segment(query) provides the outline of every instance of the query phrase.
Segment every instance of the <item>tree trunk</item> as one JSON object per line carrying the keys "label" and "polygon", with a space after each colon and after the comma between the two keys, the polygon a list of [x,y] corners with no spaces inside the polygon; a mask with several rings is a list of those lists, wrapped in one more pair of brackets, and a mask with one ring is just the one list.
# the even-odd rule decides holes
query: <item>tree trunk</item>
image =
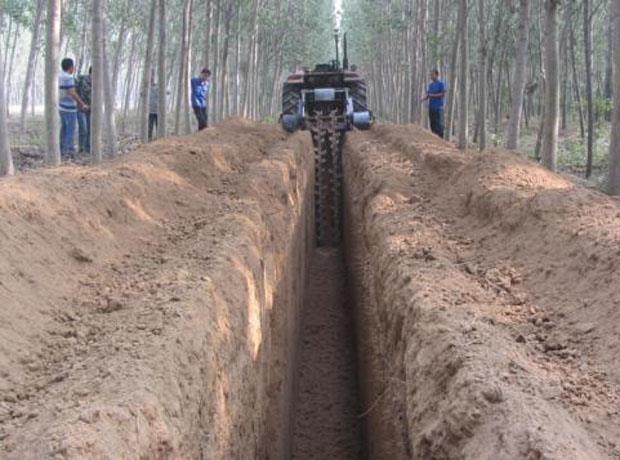
{"label": "tree trunk", "polygon": [[213,39],[212,59],[214,67],[212,78],[212,83],[210,89],[210,95],[212,103],[208,103],[208,109],[211,113],[210,119],[214,122],[219,119],[219,114],[217,106],[217,99],[219,96],[219,92],[221,88],[218,87],[218,77],[220,72],[219,59],[220,52],[219,37],[220,32],[221,6],[221,0],[217,0],[215,6],[214,14],[215,22],[213,29],[213,33],[214,41]]}
{"label": "tree trunk", "polygon": [[186,105],[184,99],[184,98],[187,93],[187,87],[188,83],[187,78],[189,63],[189,45],[190,23],[190,18],[192,6],[192,0],[185,0],[183,10],[181,45],[181,53],[179,67],[179,76],[177,88],[177,97],[175,115],[175,135],[179,135],[181,131],[181,114]]}
{"label": "tree trunk", "polygon": [[584,118],[579,76],[577,72],[575,51],[576,45],[576,40],[574,31],[571,20],[569,27],[570,46],[569,46],[571,58],[571,65],[573,78],[573,82],[577,106],[580,125],[580,135],[582,140],[585,141],[585,123]]}
{"label": "tree trunk", "polygon": [[228,6],[224,13],[225,14],[224,21],[224,38],[222,47],[223,51],[220,65],[221,69],[220,80],[220,88],[218,100],[218,110],[221,115],[222,119],[228,116],[228,108],[225,103],[227,99],[226,94],[228,87],[228,61],[230,42],[230,37],[231,23],[235,10],[235,3],[231,2]]}
{"label": "tree trunk", "polygon": [[[435,41],[440,38],[440,33],[441,11],[441,2],[438,0],[434,0],[433,26],[432,36]],[[439,47],[434,47],[433,52],[432,60],[433,64],[437,69],[441,69],[441,52]]]}
{"label": "tree trunk", "polygon": [[212,0],[206,0],[206,15],[205,38],[204,61],[204,66],[210,67],[210,61],[211,57],[210,53],[211,49],[212,27],[213,11]]}
{"label": "tree trunk", "polygon": [[[21,25],[17,24],[15,30],[12,43],[11,48],[9,63],[7,69],[13,69],[14,67],[15,54],[17,46],[17,40],[20,35],[20,26]],[[9,110],[10,106],[10,99],[12,92],[12,83],[13,79],[10,74],[7,78],[5,74],[5,88],[6,100],[5,98],[7,116],[10,116]]]}
{"label": "tree trunk", "polygon": [[478,75],[479,83],[479,115],[478,119],[479,139],[479,150],[483,152],[486,148],[487,122],[486,124],[487,112],[487,87],[486,83],[487,69],[487,52],[486,29],[486,21],[485,17],[486,7],[484,0],[479,0],[479,12],[480,42],[479,71]]}
{"label": "tree trunk", "polygon": [[[121,25],[119,30],[118,37],[114,53],[114,61],[112,69],[107,68],[108,74],[111,70],[112,74],[112,90],[115,98],[116,98],[118,86],[118,80],[120,73],[120,64],[123,48],[124,43],[126,43],[127,19],[126,15],[123,15],[123,19],[121,21]],[[107,55],[109,59],[109,52]]]}
{"label": "tree trunk", "polygon": [[[36,117],[35,108],[35,102],[37,92],[36,91],[36,86],[33,81],[31,88],[31,93],[30,97],[31,101],[30,100],[31,114],[32,118]],[[33,69],[33,75],[36,74],[37,66],[38,68],[39,58],[38,53],[35,58],[35,61]]]}
{"label": "tree trunk", "polygon": [[[566,71],[561,74],[561,94],[560,98],[561,112],[561,116],[560,127],[561,131],[566,131],[568,127],[568,109],[569,89],[570,75]],[[564,64],[569,62],[568,53],[568,21],[564,21],[564,24],[560,40],[560,58]],[[565,11],[569,10],[565,7]]]}
{"label": "tree trunk", "polygon": [[167,87],[166,64],[166,48],[167,46],[166,31],[167,24],[166,19],[166,0],[159,0],[159,41],[158,74],[159,103],[158,124],[157,129],[159,138],[166,138],[167,128]]}
{"label": "tree trunk", "polygon": [[[185,72],[185,77],[183,99],[183,112],[184,134],[191,134],[191,119],[190,112],[191,108],[190,101],[190,92],[191,68],[193,55],[192,50],[193,35],[192,28],[193,23],[192,19],[191,10],[191,6],[188,25],[188,51],[187,62]],[[193,4],[193,0],[189,2]]]}
{"label": "tree trunk", "polygon": [[[613,37],[612,33],[613,23],[613,18],[611,13],[607,22],[607,43],[606,52],[605,73],[604,96],[607,100],[611,100],[613,92],[612,69],[613,54],[612,49]],[[608,116],[606,121],[610,121],[610,117]]]}
{"label": "tree trunk", "polygon": [[153,60],[153,54],[155,27],[155,21],[157,5],[157,0],[151,0],[151,9],[149,21],[149,26],[146,47],[146,51],[140,93],[140,130],[142,142],[146,144],[149,140],[148,135],[149,103],[150,84],[152,76]]}
{"label": "tree trunk", "polygon": [[60,117],[58,108],[59,98],[59,89],[58,85],[59,69],[60,32],[61,0],[48,0],[47,21],[46,64],[45,83],[45,115],[47,131],[47,160],[50,165],[59,165],[61,161],[60,142],[59,136],[60,128]]}
{"label": "tree trunk", "polygon": [[468,0],[460,0],[459,19],[460,46],[461,50],[460,69],[459,102],[459,118],[458,141],[458,148],[464,151],[467,147],[468,139],[468,76],[469,71],[468,48]]}
{"label": "tree trunk", "polygon": [[[134,83],[134,79],[136,72],[134,72],[131,66],[127,66],[127,71],[125,77],[125,93],[123,105],[122,109],[123,113],[121,130],[122,134],[126,134],[126,129],[128,114],[132,91],[132,87]],[[133,36],[131,41],[130,62],[135,62],[135,51],[137,39],[133,33]]]}
{"label": "tree trunk", "polygon": [[413,34],[413,56],[412,56],[414,68],[411,76],[413,84],[412,89],[412,94],[411,121],[418,124],[421,122],[420,85],[426,73],[426,69],[424,67],[426,63],[423,57],[423,49],[426,38],[427,0],[420,0],[418,3],[417,20],[416,18],[417,25],[414,29]]}
{"label": "tree trunk", "polygon": [[504,60],[505,62],[504,50],[502,50],[498,64],[498,69],[495,88],[494,103],[494,130],[495,134],[499,134],[500,129],[501,111],[501,89],[502,83],[504,79]]}
{"label": "tree trunk", "polygon": [[613,195],[620,195],[620,50],[620,1],[612,1],[613,57],[613,98],[614,102],[613,106],[612,125],[609,159],[609,167],[608,190]]}
{"label": "tree trunk", "polygon": [[245,82],[243,110],[243,116],[247,118],[251,118],[253,113],[252,99],[253,91],[252,80],[255,73],[254,62],[255,61],[254,57],[256,50],[256,43],[258,31],[258,18],[259,0],[253,0],[252,7],[252,33],[249,39],[248,52],[248,61]]}
{"label": "tree trunk", "polygon": [[[13,33],[13,27],[16,23],[9,14],[8,21],[8,29],[4,37],[5,41],[4,46],[4,59],[2,63],[3,72],[0,73],[0,77],[3,81],[3,87],[6,80],[6,72],[8,68],[9,62],[10,50],[9,52],[11,41],[11,37]],[[1,20],[4,20],[3,16]],[[0,55],[2,55],[1,51]]]}
{"label": "tree trunk", "polygon": [[545,112],[541,156],[543,164],[551,170],[556,170],[557,145],[559,126],[559,54],[558,44],[557,21],[558,9],[560,0],[544,0],[545,12],[545,66],[546,70],[545,103],[546,108]]}
{"label": "tree trunk", "polygon": [[[561,130],[565,132],[568,128],[568,107],[569,85],[569,76],[563,73],[561,80]],[[564,62],[568,62],[568,56],[565,49],[565,51],[560,53]]]}
{"label": "tree trunk", "polygon": [[90,12],[88,5],[83,1],[83,9],[81,21],[82,25],[80,33],[80,43],[78,55],[76,56],[77,62],[76,74],[81,74],[85,71],[84,67],[88,59],[87,57],[87,49],[90,48],[87,39],[88,33],[90,30],[90,26],[92,26],[92,21],[88,21],[92,12],[92,6]]}
{"label": "tree trunk", "polygon": [[39,34],[42,16],[43,14],[44,0],[38,0],[32,32],[32,38],[25,77],[25,81],[21,107],[20,122],[20,130],[24,132],[26,122],[25,122],[28,109],[28,102],[30,88],[33,83],[35,62],[39,41]]}
{"label": "tree trunk", "polygon": [[526,81],[526,66],[528,45],[529,33],[529,0],[520,0],[520,10],[517,40],[517,52],[515,64],[515,76],[512,88],[512,104],[509,122],[508,123],[506,148],[514,150],[518,149],[520,125],[523,103],[524,92]]}
{"label": "tree trunk", "polygon": [[[118,154],[118,141],[115,117],[115,96],[116,94],[111,75],[112,69],[110,65],[107,26],[106,17],[101,18],[103,30],[103,39],[101,40],[102,48],[103,70],[104,97],[105,103],[105,116],[106,138],[106,143],[109,155],[113,157]],[[104,3],[107,0],[99,0]],[[104,7],[103,11],[107,11]]]}
{"label": "tree trunk", "polygon": [[540,2],[539,5],[541,9],[541,13],[538,18],[538,28],[537,32],[538,38],[538,48],[537,46],[540,70],[541,91],[540,92],[541,96],[537,100],[539,103],[538,108],[538,112],[540,116],[540,121],[535,148],[535,159],[540,162],[541,158],[541,153],[545,120],[546,105],[543,100],[546,93],[547,80],[546,79],[546,66],[543,49],[543,26],[542,22],[544,6],[543,2]]}
{"label": "tree trunk", "polygon": [[582,0],[584,11],[584,47],[586,70],[586,88],[587,110],[587,149],[586,172],[586,178],[590,178],[592,171],[594,136],[594,114],[593,99],[592,76],[592,23],[591,0]]}
{"label": "tree trunk", "polygon": [[[240,70],[241,64],[241,41],[242,19],[241,14],[237,14],[237,24],[236,29],[237,33],[236,42],[235,65],[235,81],[233,97],[235,110],[234,111],[235,116],[240,116],[241,104],[240,106],[241,98],[241,74]],[[282,46],[280,46],[279,54],[280,66],[281,68],[282,56]],[[278,96],[278,102],[280,99]]]}
{"label": "tree trunk", "polygon": [[102,43],[103,37],[103,0],[93,0],[92,9],[92,83],[91,106],[91,122],[90,145],[92,158],[96,162],[102,161],[102,128],[104,116],[104,66],[103,47]]}
{"label": "tree trunk", "polygon": [[[4,80],[0,80],[0,85],[0,176],[9,175],[14,175],[14,169],[10,147],[6,116],[5,90],[4,85]],[[0,56],[0,74],[1,76],[4,72],[2,56]]]}
{"label": "tree trunk", "polygon": [[449,140],[452,138],[455,102],[457,93],[456,89],[458,80],[457,61],[460,35],[458,31],[455,31],[454,40],[452,47],[450,59],[450,82],[448,88],[448,104],[446,112],[444,139]]}

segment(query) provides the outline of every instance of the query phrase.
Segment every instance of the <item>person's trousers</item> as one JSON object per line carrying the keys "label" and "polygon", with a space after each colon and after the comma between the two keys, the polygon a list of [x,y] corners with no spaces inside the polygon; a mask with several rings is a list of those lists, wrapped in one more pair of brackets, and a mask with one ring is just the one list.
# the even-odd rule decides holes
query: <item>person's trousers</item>
{"label": "person's trousers", "polygon": [[153,138],[153,136],[156,131],[158,124],[158,114],[154,113],[150,113],[149,115],[148,126],[148,139],[150,142]]}
{"label": "person's trousers", "polygon": [[78,112],[78,116],[77,118],[79,135],[78,133],[79,145],[79,151],[89,153],[90,151],[90,112]]}
{"label": "person's trousers", "polygon": [[194,107],[193,109],[198,123],[198,129],[199,131],[204,129],[207,128],[208,124],[208,120],[207,109],[205,108]]}
{"label": "person's trousers", "polygon": [[433,133],[442,138],[444,137],[444,109],[429,109],[429,118],[431,130]]}
{"label": "person's trousers", "polygon": [[64,158],[74,158],[75,154],[75,142],[74,144],[77,119],[77,112],[70,112],[60,111],[61,126],[60,137],[61,156]]}

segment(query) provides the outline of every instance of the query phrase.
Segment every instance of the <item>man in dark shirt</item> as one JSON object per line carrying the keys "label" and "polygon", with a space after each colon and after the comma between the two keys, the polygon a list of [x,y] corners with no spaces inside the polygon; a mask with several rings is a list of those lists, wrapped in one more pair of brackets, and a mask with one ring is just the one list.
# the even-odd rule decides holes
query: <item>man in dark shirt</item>
{"label": "man in dark shirt", "polygon": [[439,71],[435,69],[431,73],[431,82],[427,89],[427,93],[423,101],[428,100],[429,116],[431,131],[435,134],[442,138],[444,137],[444,113],[445,97],[447,90],[445,83],[440,78]]}
{"label": "man in dark shirt", "polygon": [[198,131],[205,129],[208,125],[208,98],[210,87],[210,81],[211,71],[205,67],[201,72],[199,76],[191,79],[191,99],[192,107],[198,123]]}
{"label": "man in dark shirt", "polygon": [[148,140],[151,141],[152,140],[157,129],[158,124],[159,102],[159,88],[153,77],[151,79],[151,84],[149,92],[149,110],[148,133]]}
{"label": "man in dark shirt", "polygon": [[76,86],[77,93],[82,100],[89,107],[78,111],[79,151],[89,153],[90,151],[90,110],[92,91],[92,67],[90,67],[88,75],[82,75],[78,76]]}

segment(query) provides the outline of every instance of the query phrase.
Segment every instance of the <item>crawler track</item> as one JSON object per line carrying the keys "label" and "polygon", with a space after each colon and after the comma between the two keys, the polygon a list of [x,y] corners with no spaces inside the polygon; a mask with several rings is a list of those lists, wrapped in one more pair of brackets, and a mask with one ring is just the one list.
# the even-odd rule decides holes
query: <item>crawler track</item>
{"label": "crawler track", "polygon": [[325,114],[316,113],[309,121],[315,152],[315,213],[317,242],[318,246],[338,246],[341,240],[342,230],[342,147],[344,139],[344,132],[338,128],[340,122],[336,110]]}

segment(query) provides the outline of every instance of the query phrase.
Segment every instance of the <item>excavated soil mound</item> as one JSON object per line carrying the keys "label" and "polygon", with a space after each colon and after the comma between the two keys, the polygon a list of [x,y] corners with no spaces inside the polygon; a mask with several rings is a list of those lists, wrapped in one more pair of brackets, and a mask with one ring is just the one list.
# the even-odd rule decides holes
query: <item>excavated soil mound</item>
{"label": "excavated soil mound", "polygon": [[298,310],[301,306],[312,215],[310,189],[312,149],[308,136],[287,137],[275,127],[233,120],[194,136],[155,142],[124,158],[92,168],[67,166],[0,181],[0,458],[236,458],[277,457],[288,450],[289,401],[292,390],[292,355],[296,347]]}
{"label": "excavated soil mound", "polygon": [[157,141],[119,160],[91,168],[71,166],[35,172],[0,182],[0,457],[12,459],[47,458],[354,458],[591,459],[620,458],[620,203],[543,169],[514,153],[462,154],[422,129],[408,126],[378,126],[365,133],[349,133],[344,154],[345,248],[313,251],[313,150],[308,133],[286,136],[277,127],[233,120],[194,136]]}
{"label": "excavated soil mound", "polygon": [[357,303],[360,359],[366,379],[362,393],[366,410],[368,451],[371,458],[517,458],[592,459],[620,457],[620,202],[550,172],[514,153],[463,154],[424,130],[409,126],[380,126],[367,133],[350,134],[345,150],[345,175],[348,219],[346,232],[350,275]]}

